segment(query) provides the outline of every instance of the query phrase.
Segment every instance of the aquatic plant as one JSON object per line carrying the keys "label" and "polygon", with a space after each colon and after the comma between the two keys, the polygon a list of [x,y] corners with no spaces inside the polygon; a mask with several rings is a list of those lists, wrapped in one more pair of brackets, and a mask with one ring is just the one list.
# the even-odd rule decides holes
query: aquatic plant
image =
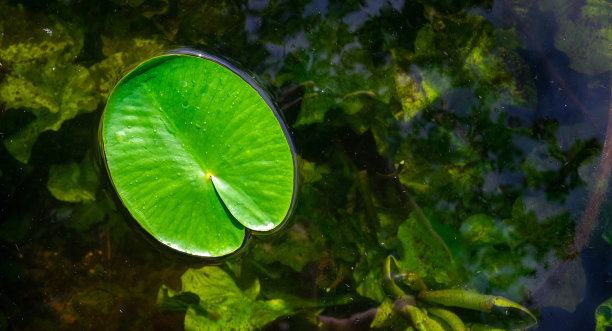
{"label": "aquatic plant", "polygon": [[[416,272],[403,269],[400,263],[393,257],[389,255],[383,265],[383,271],[385,278],[385,289],[388,295],[379,307],[375,318],[371,325],[374,328],[388,328],[397,323],[397,317],[408,319],[417,330],[467,330],[466,326],[460,317],[449,309],[453,307],[489,313],[495,310],[508,314],[509,309],[517,310],[532,319],[534,325],[537,321],[536,317],[528,310],[519,304],[500,296],[486,295],[460,288],[436,290],[430,290]],[[508,323],[506,329],[527,328],[529,324],[519,325]],[[482,327],[486,329],[486,325],[473,324],[469,326],[470,331]],[[413,294],[407,294],[397,283],[402,283],[400,284]]]}
{"label": "aquatic plant", "polygon": [[292,208],[296,186],[296,169],[292,143],[283,122],[263,93],[255,89],[254,82],[235,69],[214,59],[181,54],[157,56],[141,64],[123,78],[111,93],[102,118],[100,130],[102,148],[111,181],[125,207],[146,232],[168,246],[182,252],[201,257],[219,257],[236,251],[244,242],[247,229],[261,232],[274,230],[286,219]]}
{"label": "aquatic plant", "polygon": [[[482,309],[482,300],[500,296],[530,309],[544,330],[557,330],[559,322],[581,321],[575,329],[610,325],[610,289],[604,281],[612,237],[612,204],[608,203],[612,130],[605,127],[610,112],[610,7],[605,0],[568,1],[480,0],[450,1],[217,1],[113,0],[99,3],[78,1],[0,1],[0,88],[0,240],[2,280],[0,295],[0,329],[91,329],[103,325],[109,329],[218,329],[225,323],[233,327],[313,329],[339,326],[414,329],[441,317],[446,324],[493,328],[523,328],[534,320],[518,308],[491,306],[491,313],[431,302],[425,292],[435,294],[447,303],[458,303],[469,294]],[[257,73],[287,121],[298,152],[300,195],[291,223],[271,236],[250,236],[248,249],[213,266],[195,267],[176,254],[161,254],[127,224],[133,224],[102,179],[108,174],[97,168],[96,135],[106,100],[126,71],[178,45],[203,46],[234,60]],[[231,253],[248,229],[228,208],[223,218],[240,229],[226,251]],[[381,267],[392,255],[390,273]],[[220,193],[213,202],[226,205]],[[186,203],[173,206],[181,214]],[[206,176],[213,189],[219,186]]]}

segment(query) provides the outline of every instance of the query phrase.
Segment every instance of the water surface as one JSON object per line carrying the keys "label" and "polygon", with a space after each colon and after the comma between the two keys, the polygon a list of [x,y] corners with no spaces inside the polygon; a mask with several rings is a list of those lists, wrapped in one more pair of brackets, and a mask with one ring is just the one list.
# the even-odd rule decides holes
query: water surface
{"label": "water surface", "polygon": [[[398,297],[389,291],[384,267],[390,256],[399,262],[390,269],[397,285],[425,313],[435,306],[418,298],[419,288],[401,275],[417,275],[427,290],[464,289],[485,295],[499,295],[529,308],[538,318],[537,330],[595,329],[595,309],[612,296],[611,239],[609,187],[612,134],[608,120],[611,109],[610,3],[604,0],[402,1],[111,1],[98,4],[81,1],[0,1],[0,204],[0,327],[8,329],[183,329],[194,325],[304,329],[346,326],[357,327],[406,328],[413,322],[391,305]],[[212,265],[188,259],[166,250],[141,234],[116,201],[96,150],[98,124],[108,95],[117,81],[135,65],[153,56],[182,47],[197,49],[228,59],[253,75],[275,99],[292,134],[300,162],[300,192],[294,215],[283,231],[267,237],[254,237],[240,254]],[[530,317],[514,309],[482,313],[460,308],[448,308],[466,323],[512,328],[530,325]],[[183,293],[180,300],[165,300],[169,288]],[[197,282],[203,274],[216,281]]]}

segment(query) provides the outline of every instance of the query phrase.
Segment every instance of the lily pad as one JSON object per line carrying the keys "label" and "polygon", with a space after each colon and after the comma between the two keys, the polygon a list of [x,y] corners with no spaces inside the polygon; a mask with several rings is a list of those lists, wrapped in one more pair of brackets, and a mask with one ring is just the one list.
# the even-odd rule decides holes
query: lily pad
{"label": "lily pad", "polygon": [[101,124],[102,148],[111,180],[122,202],[142,228],[162,243],[184,253],[204,257],[217,257],[233,253],[242,246],[248,230],[269,231],[278,227],[288,216],[293,206],[296,187],[296,162],[292,142],[282,120],[266,97],[247,76],[218,59],[179,54],[172,54],[156,57],[144,62],[122,79],[110,95]]}

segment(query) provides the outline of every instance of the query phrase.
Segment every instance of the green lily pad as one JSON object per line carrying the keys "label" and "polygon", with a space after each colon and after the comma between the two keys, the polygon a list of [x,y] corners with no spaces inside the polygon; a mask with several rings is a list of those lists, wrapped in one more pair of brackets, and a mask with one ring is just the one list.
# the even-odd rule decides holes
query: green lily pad
{"label": "green lily pad", "polygon": [[283,122],[266,98],[245,75],[216,59],[199,57],[183,54],[172,54],[156,57],[144,62],[122,79],[110,95],[101,124],[102,148],[111,180],[121,200],[134,218],[145,231],[164,244],[184,253],[204,257],[216,257],[230,254],[241,247],[248,230],[269,231],[278,227],[287,217],[292,209],[296,188],[296,163],[292,143]]}

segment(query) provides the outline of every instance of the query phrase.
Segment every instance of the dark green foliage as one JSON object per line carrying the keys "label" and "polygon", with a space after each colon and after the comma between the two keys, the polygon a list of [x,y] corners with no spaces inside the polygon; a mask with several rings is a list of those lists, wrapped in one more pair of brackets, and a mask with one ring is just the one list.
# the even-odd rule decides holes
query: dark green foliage
{"label": "dark green foliage", "polygon": [[[367,320],[373,328],[407,329],[417,325],[461,325],[453,316],[472,329],[529,326],[529,318],[509,302],[540,305],[538,287],[561,260],[577,258],[569,250],[590,191],[599,183],[595,173],[604,135],[591,122],[605,121],[609,107],[609,54],[604,1],[590,0],[576,4],[576,12],[554,0],[535,3],[513,0],[494,5],[489,1],[406,1],[402,7],[395,2],[357,1],[294,1],[116,1],[100,3],[81,1],[1,3],[0,62],[0,247],[3,258],[0,264],[0,328],[148,329],[289,327],[304,329],[348,323],[349,317],[378,308]],[[279,103],[299,153],[299,195],[292,219],[279,233],[253,238],[242,254],[213,266],[194,265],[149,242],[122,212],[96,159],[98,121],[109,94],[119,79],[140,62],[177,46],[197,46],[234,60],[255,73]],[[581,289],[559,280],[555,299],[546,303],[570,310],[582,301]],[[508,298],[511,314],[468,312],[466,301],[485,304],[493,295]],[[553,31],[530,31],[540,14],[554,27]],[[445,294],[437,304],[418,298],[425,289]],[[602,329],[609,320],[607,301],[596,312]],[[602,224],[604,240],[612,241],[611,224]],[[609,203],[603,203],[601,219],[610,215]],[[579,262],[571,277],[585,274]]]}

